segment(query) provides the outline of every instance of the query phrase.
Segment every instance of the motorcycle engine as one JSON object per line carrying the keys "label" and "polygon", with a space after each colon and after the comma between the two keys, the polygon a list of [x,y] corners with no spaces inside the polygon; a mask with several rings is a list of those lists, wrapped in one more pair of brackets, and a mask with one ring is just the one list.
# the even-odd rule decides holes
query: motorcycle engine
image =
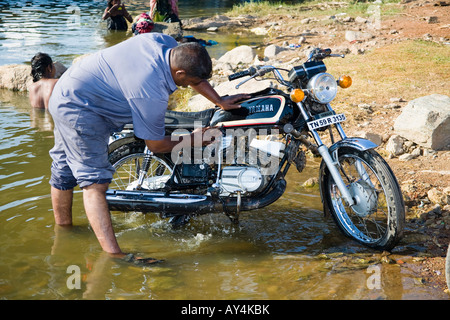
{"label": "motorcycle engine", "polygon": [[245,166],[229,166],[222,169],[221,184],[222,190],[221,195],[233,194],[239,192],[243,194],[255,192],[260,190],[264,185],[264,178],[259,169],[255,167]]}

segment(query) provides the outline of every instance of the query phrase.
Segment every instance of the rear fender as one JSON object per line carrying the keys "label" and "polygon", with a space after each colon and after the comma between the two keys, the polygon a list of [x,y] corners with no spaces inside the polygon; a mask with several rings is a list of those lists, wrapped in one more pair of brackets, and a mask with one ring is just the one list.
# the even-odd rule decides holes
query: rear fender
{"label": "rear fender", "polygon": [[116,149],[124,145],[137,141],[143,141],[143,140],[138,138],[133,135],[135,134],[131,134],[122,138],[117,139],[111,142],[108,147],[108,152],[109,154],[115,150]]}

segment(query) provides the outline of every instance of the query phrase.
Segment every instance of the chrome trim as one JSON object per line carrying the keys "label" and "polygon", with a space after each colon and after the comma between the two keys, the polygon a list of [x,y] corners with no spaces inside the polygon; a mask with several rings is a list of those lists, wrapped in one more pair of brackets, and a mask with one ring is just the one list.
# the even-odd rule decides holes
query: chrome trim
{"label": "chrome trim", "polygon": [[179,194],[171,194],[168,196],[162,192],[136,191],[123,190],[119,190],[109,189],[106,194],[106,199],[109,200],[117,199],[118,200],[126,200],[141,201],[159,203],[163,202],[172,203],[187,204],[200,202],[204,201],[208,198],[203,195]]}
{"label": "chrome trim", "polygon": [[338,164],[332,158],[330,154],[332,154],[331,150],[328,149],[325,145],[321,145],[318,149],[319,152],[327,166],[329,171],[333,178],[339,190],[349,206],[355,205],[355,203],[340,174],[338,168]]}

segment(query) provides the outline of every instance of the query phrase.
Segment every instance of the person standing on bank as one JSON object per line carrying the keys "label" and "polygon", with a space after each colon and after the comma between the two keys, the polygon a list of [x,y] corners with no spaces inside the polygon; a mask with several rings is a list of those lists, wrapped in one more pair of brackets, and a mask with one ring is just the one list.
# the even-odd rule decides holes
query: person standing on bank
{"label": "person standing on bank", "polygon": [[150,0],[150,10],[149,15],[152,20],[157,22],[176,23],[181,23],[179,16],[177,0]]}
{"label": "person standing on bank", "polygon": [[171,136],[165,136],[164,120],[170,94],[174,92],[178,86],[190,86],[218,106],[226,110],[239,108],[238,101],[250,97],[242,94],[226,97],[220,97],[207,81],[212,71],[212,60],[205,48],[196,43],[178,44],[172,37],[156,33],[145,33],[85,58],[72,66],[66,71],[57,83],[50,99],[49,111],[53,118],[55,126],[55,145],[50,151],[50,155],[53,160],[51,168],[51,195],[55,221],[59,225],[72,225],[72,209],[73,189],[77,184],[83,191],[83,200],[86,214],[93,230],[103,250],[118,258],[126,256],[120,248],[114,233],[108,205],[106,201],[106,192],[111,181],[114,170],[108,160],[108,141],[110,133],[120,131],[126,123],[133,123],[135,135],[144,140],[149,149],[156,153],[168,153],[180,142],[171,140]]}

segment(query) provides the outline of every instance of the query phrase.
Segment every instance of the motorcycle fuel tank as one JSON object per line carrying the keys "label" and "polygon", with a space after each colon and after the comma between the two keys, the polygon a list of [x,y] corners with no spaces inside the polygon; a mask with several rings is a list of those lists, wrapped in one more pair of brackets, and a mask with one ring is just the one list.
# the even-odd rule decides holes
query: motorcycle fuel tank
{"label": "motorcycle fuel tank", "polygon": [[264,127],[270,125],[285,124],[294,117],[294,110],[291,103],[282,95],[275,95],[258,96],[242,102],[240,104],[242,108],[225,111],[220,109],[216,111],[211,121],[211,126],[235,127],[248,126]]}

